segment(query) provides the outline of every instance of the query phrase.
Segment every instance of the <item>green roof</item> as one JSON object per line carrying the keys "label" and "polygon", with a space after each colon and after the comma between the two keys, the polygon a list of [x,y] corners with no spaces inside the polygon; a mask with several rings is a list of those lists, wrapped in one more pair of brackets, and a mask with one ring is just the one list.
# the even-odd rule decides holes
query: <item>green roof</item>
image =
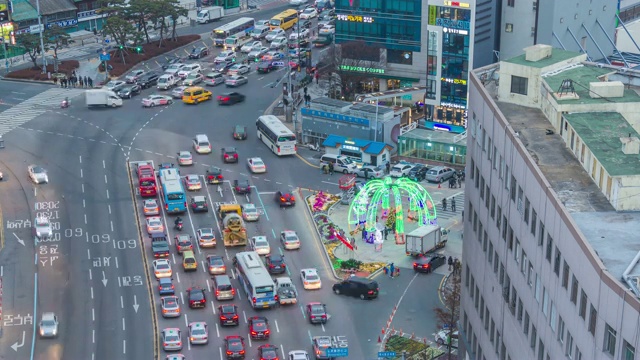
{"label": "green roof", "polygon": [[544,77],[543,79],[555,93],[558,91],[563,80],[568,79],[573,79],[574,89],[579,99],[556,99],[559,104],[587,104],[610,103],[619,103],[640,102],[640,96],[634,91],[630,89],[625,89],[623,97],[617,98],[592,98],[590,91],[590,82],[602,82],[598,78],[603,75],[611,73],[611,69],[600,68],[596,66],[580,66],[566,70],[554,75]]}
{"label": "green roof", "polygon": [[551,57],[539,60],[540,61],[528,61],[524,58],[527,56],[523,54],[504,61],[506,62],[526,66],[537,68],[542,68],[576,57],[581,55],[581,53],[577,52],[563,50],[561,49],[553,48],[552,51]]}
{"label": "green roof", "polygon": [[38,14],[35,8],[26,0],[12,0],[13,7],[13,11],[11,15],[12,20],[17,22],[22,21],[34,19],[38,19]]}
{"label": "green roof", "polygon": [[640,155],[634,154],[627,155],[622,152],[622,144],[619,137],[636,137],[640,138],[640,136],[621,114],[614,112],[589,112],[585,113],[576,113],[564,114],[564,117],[575,130],[578,135],[605,169],[610,176],[621,176],[636,175],[640,174]]}

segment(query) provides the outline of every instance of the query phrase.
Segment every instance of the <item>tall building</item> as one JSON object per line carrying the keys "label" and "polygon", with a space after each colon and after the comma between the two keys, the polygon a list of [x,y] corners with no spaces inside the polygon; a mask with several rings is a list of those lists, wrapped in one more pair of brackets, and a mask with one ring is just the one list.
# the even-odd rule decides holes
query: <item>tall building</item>
{"label": "tall building", "polygon": [[503,0],[490,0],[476,3],[475,18],[474,53],[473,64],[475,68],[484,66],[495,63],[499,60],[498,56],[500,47],[501,24],[502,6]]}
{"label": "tall building", "polygon": [[592,62],[613,54],[617,21],[616,15],[619,8],[619,0],[559,1],[555,0],[503,0],[501,18],[500,41],[500,59],[508,59],[522,54],[524,48],[536,44],[547,44],[565,50],[586,53]]}
{"label": "tall building", "polygon": [[461,340],[470,359],[575,359],[633,359],[640,344],[638,325],[640,311],[638,266],[640,245],[640,190],[637,186],[640,176],[640,117],[639,72],[586,62],[588,55],[537,44],[526,49],[524,54],[474,71],[470,74],[469,119],[467,143],[467,169],[462,282]]}
{"label": "tall building", "polygon": [[[468,71],[472,68],[474,36],[475,0],[463,1],[436,0],[432,1],[412,0],[377,1],[373,0],[336,0],[337,19],[335,41],[342,49],[342,57],[351,59],[340,65],[340,70],[351,75],[350,80],[356,93],[370,93],[427,84],[426,104],[434,122],[465,127],[466,123],[464,113],[466,108]],[[376,51],[344,51],[347,47],[360,41]],[[423,101],[421,97],[412,101]]]}

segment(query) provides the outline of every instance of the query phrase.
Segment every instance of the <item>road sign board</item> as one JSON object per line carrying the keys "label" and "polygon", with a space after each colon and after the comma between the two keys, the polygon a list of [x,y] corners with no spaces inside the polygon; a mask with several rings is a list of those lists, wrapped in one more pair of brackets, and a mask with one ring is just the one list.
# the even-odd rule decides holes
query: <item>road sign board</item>
{"label": "road sign board", "polygon": [[378,358],[396,357],[396,352],[394,351],[382,351],[378,352]]}
{"label": "road sign board", "polygon": [[280,61],[275,62],[271,63],[274,65],[272,66],[284,66],[284,62]]}
{"label": "road sign board", "polygon": [[110,61],[110,54],[105,52],[104,52],[102,53],[101,53],[99,57],[100,61]]}
{"label": "road sign board", "polygon": [[328,348],[326,352],[327,356],[343,357],[347,357],[348,355],[348,348]]}

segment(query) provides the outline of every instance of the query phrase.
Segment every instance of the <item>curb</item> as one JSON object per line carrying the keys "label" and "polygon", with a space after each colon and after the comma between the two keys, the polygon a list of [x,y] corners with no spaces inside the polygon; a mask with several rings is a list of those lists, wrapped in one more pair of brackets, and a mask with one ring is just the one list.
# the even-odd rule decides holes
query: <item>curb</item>
{"label": "curb", "polygon": [[274,101],[274,102],[270,104],[268,108],[264,111],[263,115],[269,115],[272,111],[277,105],[280,101],[280,96],[278,96]]}
{"label": "curb", "polygon": [[51,81],[38,80],[22,79],[9,78],[5,77],[1,77],[1,80],[5,81],[14,82],[31,83],[35,84],[39,84],[55,86],[55,84]]}

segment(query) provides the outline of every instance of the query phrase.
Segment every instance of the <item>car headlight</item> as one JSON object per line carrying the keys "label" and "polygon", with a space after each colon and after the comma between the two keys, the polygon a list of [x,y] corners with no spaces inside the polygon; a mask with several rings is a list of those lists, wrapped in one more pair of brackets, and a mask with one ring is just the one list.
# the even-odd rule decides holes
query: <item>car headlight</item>
{"label": "car headlight", "polygon": [[39,238],[41,236],[41,232],[40,231],[36,231],[36,234]]}

